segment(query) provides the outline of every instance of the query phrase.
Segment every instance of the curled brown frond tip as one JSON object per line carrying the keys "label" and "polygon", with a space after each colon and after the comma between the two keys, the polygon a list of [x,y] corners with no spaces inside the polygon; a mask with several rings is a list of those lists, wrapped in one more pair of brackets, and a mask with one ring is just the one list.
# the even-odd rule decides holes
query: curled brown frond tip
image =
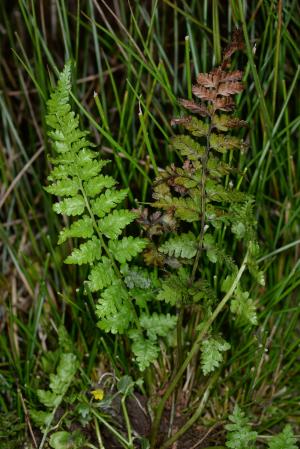
{"label": "curled brown frond tip", "polygon": [[243,50],[244,46],[244,44],[242,30],[238,28],[236,28],[233,33],[231,41],[227,47],[225,49],[223,53],[223,60],[222,67],[226,66],[227,62],[236,51]]}
{"label": "curled brown frond tip", "polygon": [[[221,65],[214,69],[208,73],[198,73],[196,84],[192,88],[192,92],[196,100],[179,99],[179,104],[191,113],[204,117],[212,117],[216,111],[230,112],[234,110],[235,106],[233,96],[240,93],[245,89],[242,81],[243,73],[241,70],[228,70],[228,64],[231,57],[237,50],[242,50],[244,46],[242,37],[242,33],[240,29],[236,29],[233,33],[231,42],[226,48],[223,53],[223,59]],[[191,123],[192,117],[188,117],[171,119],[171,125],[182,125],[188,129],[193,125]],[[245,125],[238,122],[236,127]]]}

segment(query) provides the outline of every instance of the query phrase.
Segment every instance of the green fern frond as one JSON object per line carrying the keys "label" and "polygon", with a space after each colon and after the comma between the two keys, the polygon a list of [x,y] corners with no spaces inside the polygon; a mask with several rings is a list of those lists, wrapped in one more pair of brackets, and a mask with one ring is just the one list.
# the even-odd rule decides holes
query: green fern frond
{"label": "green fern frond", "polygon": [[159,247],[159,251],[171,257],[192,259],[196,255],[197,249],[197,242],[195,236],[192,232],[188,232],[172,237]]}
{"label": "green fern frond", "polygon": [[232,449],[255,449],[253,444],[256,440],[257,436],[257,432],[251,430],[251,427],[248,421],[248,419],[238,406],[236,405],[233,412],[229,417],[231,424],[226,425],[225,428],[228,432],[227,437],[226,446]]}
{"label": "green fern frond", "polygon": [[187,302],[189,295],[189,275],[188,271],[184,268],[180,268],[176,275],[175,273],[168,276],[161,284],[161,288],[158,293],[157,298],[158,300],[166,302],[168,304],[175,305],[179,305]]}
{"label": "green fern frond", "polygon": [[296,449],[298,448],[297,444],[296,446],[297,440],[293,433],[292,427],[290,425],[286,425],[282,432],[281,433],[277,435],[272,437],[268,443],[268,448],[271,449]]}
{"label": "green fern frond", "polygon": [[55,203],[53,207],[54,211],[58,214],[63,214],[69,216],[75,216],[82,215],[84,211],[86,206],[84,198],[80,195],[76,195],[69,198],[67,198],[57,203]]}
{"label": "green fern frond", "polygon": [[137,266],[130,266],[127,264],[122,264],[121,267],[121,272],[124,277],[124,281],[128,288],[131,289],[137,288],[140,289],[148,289],[154,284],[153,279],[153,273],[148,273],[147,269]]}
{"label": "green fern frond", "polygon": [[249,292],[246,291],[244,292],[237,288],[234,298],[231,301],[230,309],[232,313],[236,316],[236,320],[238,324],[242,325],[246,324],[257,325],[258,323],[255,305],[253,301],[249,296]]}
{"label": "green fern frond", "polygon": [[226,136],[219,134],[212,133],[210,137],[210,145],[212,149],[218,152],[223,153],[224,153],[229,150],[235,149],[239,149],[240,150],[245,148],[245,146],[244,142],[240,139],[236,137],[232,136]]}
{"label": "green fern frond", "polygon": [[232,204],[230,208],[231,229],[238,239],[248,239],[246,240],[256,242],[256,233],[257,221],[254,215],[254,210],[253,212],[254,204],[254,200],[250,197],[245,203],[240,205]]}
{"label": "green fern frond", "polygon": [[199,221],[200,211],[201,213],[200,202],[200,198],[181,198],[166,196],[161,198],[153,203],[153,207],[161,208],[168,211],[174,209],[175,217],[183,221],[190,222]]}
{"label": "green fern frond", "polygon": [[122,240],[110,240],[108,246],[115,259],[122,264],[128,261],[130,261],[141,252],[142,252],[145,247],[148,243],[146,239],[130,237],[123,237]]}
{"label": "green fern frond", "polygon": [[203,121],[194,117],[189,116],[172,122],[174,123],[172,124],[180,124],[194,136],[197,137],[203,137],[207,135],[209,129],[209,125]]}
{"label": "green fern frond", "polygon": [[177,318],[176,316],[171,316],[169,313],[165,314],[161,314],[153,313],[152,315],[142,314],[140,318],[140,323],[142,327],[146,332],[149,339],[151,340],[155,340],[159,337],[167,337],[171,331],[175,329]]}
{"label": "green fern frond", "polygon": [[78,249],[74,249],[70,255],[65,259],[65,264],[76,264],[80,265],[89,263],[90,264],[93,262],[101,259],[101,241],[94,236],[91,240],[89,240],[84,243],[82,243]]}
{"label": "green fern frond", "polygon": [[108,257],[103,256],[100,263],[92,267],[91,271],[88,277],[88,281],[86,283],[88,288],[91,292],[100,291],[109,286],[117,279],[110,260]]}
{"label": "green fern frond", "polygon": [[192,298],[192,303],[204,302],[207,308],[209,308],[210,304],[214,304],[216,301],[217,296],[215,291],[212,287],[210,282],[208,280],[204,279],[198,279],[188,290],[189,294]]}
{"label": "green fern frond", "polygon": [[219,367],[223,360],[222,352],[226,351],[230,349],[230,344],[224,340],[220,338],[217,339],[212,337],[203,341],[201,348],[201,365],[204,376],[212,372]]}
{"label": "green fern frond", "polygon": [[[50,128],[49,135],[55,155],[49,159],[54,167],[48,178],[50,184],[46,188],[47,192],[61,198],[53,207],[55,212],[75,218],[71,224],[60,232],[59,245],[71,238],[86,239],[64,261],[68,264],[90,264],[90,271],[84,287],[91,293],[97,292],[100,296],[96,305],[96,314],[99,320],[97,324],[100,329],[106,332],[124,334],[131,326],[133,342],[133,350],[138,364],[142,370],[156,359],[159,352],[159,346],[143,337],[138,312],[135,307],[145,310],[146,294],[140,295],[136,287],[132,289],[128,288],[128,278],[122,279],[123,264],[130,261],[142,251],[148,243],[147,239],[129,236],[118,239],[125,228],[137,218],[137,213],[124,209],[118,208],[128,195],[128,189],[117,190],[116,181],[113,177],[103,174],[102,170],[108,162],[99,159],[98,153],[93,150],[93,145],[87,138],[88,132],[79,130],[79,119],[71,109],[69,102],[71,83],[71,67],[68,63],[61,74],[56,88],[47,104],[48,110],[46,121]],[[150,318],[165,326],[156,330],[156,337],[164,336],[175,320],[168,315],[165,319],[154,316]],[[151,333],[144,312],[141,321],[144,325],[146,332]],[[150,336],[154,337],[154,330]]]}
{"label": "green fern frond", "polygon": [[205,153],[205,147],[197,142],[192,138],[190,136],[184,135],[180,135],[173,138],[172,137],[171,143],[173,148],[179,150],[182,156],[186,156],[191,160],[198,160],[202,158]]}
{"label": "green fern frond", "polygon": [[111,239],[115,239],[119,237],[125,227],[132,222],[133,222],[137,215],[135,212],[130,211],[121,209],[122,210],[115,210],[110,214],[98,221],[99,231],[104,234],[107,238]]}
{"label": "green fern frond", "polygon": [[91,201],[92,209],[93,213],[100,218],[104,217],[110,210],[114,208],[127,197],[128,191],[127,189],[122,190],[118,191],[110,190],[108,189],[96,199]]}
{"label": "green fern frond", "polygon": [[129,301],[129,297],[127,291],[122,285],[121,281],[115,280],[114,284],[104,290],[96,305],[96,315],[101,320],[97,323],[98,327],[106,332],[110,332],[114,334],[118,333],[123,334],[128,328],[132,320],[132,310]]}
{"label": "green fern frond", "polygon": [[211,179],[206,182],[206,193],[208,198],[212,201],[219,202],[238,203],[247,201],[249,199],[249,195],[243,192],[234,191],[226,189],[224,186],[218,183],[215,180]]}
{"label": "green fern frond", "polygon": [[221,114],[219,115],[215,115],[212,124],[214,129],[215,127],[218,131],[227,132],[233,128],[248,127],[248,123],[236,117],[229,117],[225,114]]}
{"label": "green fern frond", "polygon": [[174,305],[174,306],[179,304],[183,302],[183,291],[176,288],[176,285],[172,284],[172,283],[171,279],[166,281],[162,283],[162,288],[158,294],[157,298],[158,300],[166,302],[168,304]]}
{"label": "green fern frond", "polygon": [[49,390],[37,390],[37,394],[40,401],[45,406],[50,408],[54,408],[58,406],[61,402],[63,397],[67,391],[75,375],[78,368],[78,363],[75,355],[71,353],[67,353],[61,355],[59,363],[56,374],[50,374],[50,379]]}
{"label": "green fern frond", "polygon": [[76,221],[68,228],[64,228],[64,229],[60,231],[59,237],[58,244],[60,244],[64,243],[67,239],[72,238],[91,238],[94,232],[93,223],[93,219],[86,215],[82,215],[84,216],[80,219]]}
{"label": "green fern frond", "polygon": [[84,187],[86,194],[90,197],[94,197],[99,194],[104,188],[109,189],[114,186],[116,185],[116,181],[113,177],[101,174],[84,182]]}
{"label": "green fern frond", "polygon": [[80,183],[78,179],[60,179],[60,180],[53,184],[44,188],[47,192],[57,196],[73,196],[77,195],[77,194],[80,189]]}
{"label": "green fern frond", "polygon": [[142,334],[137,331],[133,330],[129,332],[129,336],[133,341],[132,346],[132,350],[141,371],[143,371],[153,363],[157,358],[160,350],[156,341],[144,338]]}

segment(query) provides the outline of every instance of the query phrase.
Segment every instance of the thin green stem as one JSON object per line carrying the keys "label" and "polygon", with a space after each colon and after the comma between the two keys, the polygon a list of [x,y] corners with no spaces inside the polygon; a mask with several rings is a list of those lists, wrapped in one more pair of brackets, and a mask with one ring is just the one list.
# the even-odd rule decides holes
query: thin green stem
{"label": "thin green stem", "polygon": [[212,4],[213,14],[213,44],[215,60],[216,64],[219,64],[221,60],[221,47],[220,36],[219,21],[218,0],[213,0]]}
{"label": "thin green stem", "polygon": [[133,442],[131,425],[127,410],[126,403],[126,395],[124,395],[121,400],[121,404],[122,410],[124,417],[127,431],[128,441],[128,448],[130,449],[134,449]]}
{"label": "thin green stem", "polygon": [[185,60],[186,80],[188,96],[188,99],[192,99],[192,92],[191,75],[190,64],[191,66],[190,55],[190,40],[189,36],[186,36],[185,39]]}
{"label": "thin green stem", "polygon": [[262,263],[261,262],[270,258],[276,255],[293,247],[300,245],[300,240],[296,240],[279,248],[278,248],[270,253],[263,256],[257,260],[258,263]]}
{"label": "thin green stem", "polygon": [[[90,216],[93,222],[93,225],[96,232],[99,238],[101,245],[103,248],[106,254],[110,260],[116,275],[121,282],[127,291],[126,285],[125,287],[122,277],[122,276],[113,256],[105,242],[104,238],[97,225],[97,223],[94,215],[90,206],[89,201],[86,195],[82,182],[80,180],[80,190],[84,198],[85,204],[88,210]],[[129,301],[132,311],[134,315],[134,321],[138,329],[140,330],[141,328],[137,313],[134,306],[133,301]]]}
{"label": "thin green stem", "polygon": [[128,443],[126,439],[112,426],[97,412],[92,408],[90,410],[93,415],[116,437],[122,445],[123,447],[127,449],[131,449],[128,445]]}
{"label": "thin green stem", "polygon": [[274,60],[274,69],[273,90],[272,107],[272,111],[273,117],[275,116],[276,108],[277,89],[278,79],[279,58],[280,52],[280,43],[282,24],[282,0],[278,0],[278,18],[277,25],[276,42]]}
{"label": "thin green stem", "polygon": [[114,259],[105,242],[102,234],[99,230],[96,220],[91,208],[87,197],[81,181],[80,180],[81,188],[80,188],[82,195],[83,195],[86,206],[93,223],[94,228],[98,236],[102,246],[106,254],[109,258],[111,262],[114,269],[115,273],[119,279],[121,278],[121,274],[118,267],[117,266]]}
{"label": "thin green stem", "polygon": [[51,414],[51,417],[48,421],[47,419],[47,424],[46,428],[43,433],[43,436],[38,449],[43,449],[44,446],[49,432],[50,430],[51,425],[53,421],[57,410],[61,403],[61,400],[58,405],[54,408]]}
{"label": "thin green stem", "polygon": [[105,449],[105,447],[103,443],[98,422],[95,416],[94,418],[94,422],[96,434],[99,445],[99,449]]}
{"label": "thin green stem", "polygon": [[185,308],[181,307],[179,313],[177,321],[177,328],[176,326],[177,332],[177,361],[176,361],[178,368],[182,363],[183,352],[182,345],[182,325],[183,319],[184,309]]}
{"label": "thin green stem", "polygon": [[191,428],[197,421],[203,412],[203,410],[207,402],[212,388],[216,382],[219,376],[219,371],[212,376],[209,381],[206,389],[203,395],[199,405],[196,410],[196,411],[188,421],[170,438],[162,445],[160,449],[165,449],[170,446],[175,442]]}
{"label": "thin green stem", "polygon": [[[85,446],[92,449],[98,449],[96,446],[90,443],[86,443],[85,441]],[[104,446],[103,449],[105,449]]]}
{"label": "thin green stem", "polygon": [[139,117],[140,121],[142,130],[144,137],[144,141],[146,145],[153,168],[156,178],[159,174],[156,162],[152,148],[149,138],[148,132],[146,128],[144,117],[140,106]]}

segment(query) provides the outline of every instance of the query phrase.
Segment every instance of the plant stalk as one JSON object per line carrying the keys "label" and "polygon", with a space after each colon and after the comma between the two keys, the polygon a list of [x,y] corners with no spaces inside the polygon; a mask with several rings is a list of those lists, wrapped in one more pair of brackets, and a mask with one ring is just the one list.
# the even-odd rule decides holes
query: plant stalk
{"label": "plant stalk", "polygon": [[203,243],[205,227],[206,200],[206,194],[205,190],[206,186],[207,170],[207,165],[209,156],[210,146],[210,140],[212,128],[213,114],[210,118],[209,128],[208,131],[206,143],[206,150],[205,155],[202,162],[202,168],[201,191],[201,220],[199,240],[197,251],[194,262],[191,276],[190,283],[193,284],[203,248]]}
{"label": "plant stalk", "polygon": [[199,405],[196,410],[196,411],[186,423],[171,437],[162,445],[160,449],[165,449],[172,445],[175,442],[191,428],[194,423],[198,420],[201,415],[209,397],[211,389],[217,380],[219,376],[219,371],[213,376],[211,377],[208,384],[204,394],[203,395]]}
{"label": "plant stalk", "polygon": [[247,252],[239,270],[229,290],[220,302],[210,317],[206,322],[200,331],[196,340],[186,358],[178,371],[176,375],[169,385],[157,408],[156,415],[152,427],[150,448],[155,449],[155,444],[157,436],[159,429],[161,419],[165,404],[168,399],[173,392],[184,373],[188,365],[194,356],[199,350],[204,336],[205,336],[211,325],[222,310],[225,306],[233,294],[246,268],[248,257],[248,252]]}

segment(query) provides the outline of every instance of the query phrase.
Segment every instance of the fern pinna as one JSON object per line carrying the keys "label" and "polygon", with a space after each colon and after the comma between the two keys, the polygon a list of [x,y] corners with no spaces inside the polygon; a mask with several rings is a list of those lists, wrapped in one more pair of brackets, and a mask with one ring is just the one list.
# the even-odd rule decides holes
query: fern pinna
{"label": "fern pinna", "polygon": [[[227,436],[226,447],[233,449],[254,449],[257,447],[255,443],[258,436],[257,432],[252,430],[249,420],[243,411],[236,405],[232,413],[229,417],[230,424],[226,424]],[[297,440],[290,425],[286,425],[281,433],[274,435],[267,440],[268,449],[297,449]]]}
{"label": "fern pinna", "polygon": [[116,189],[116,181],[113,177],[103,174],[102,170],[108,161],[100,159],[98,153],[93,149],[94,145],[87,138],[88,132],[79,129],[79,119],[71,109],[69,102],[71,86],[71,67],[68,62],[61,74],[56,88],[47,103],[48,113],[46,120],[50,129],[49,134],[55,155],[50,161],[54,166],[48,178],[50,185],[46,187],[46,191],[61,198],[53,207],[55,212],[74,218],[71,224],[60,232],[58,243],[62,245],[67,239],[76,238],[83,241],[64,261],[68,264],[90,264],[90,271],[85,286],[86,290],[97,296],[96,313],[99,318],[98,326],[106,332],[128,334],[133,341],[132,349],[140,368],[144,369],[157,357],[159,350],[158,337],[166,336],[175,323],[175,318],[168,315],[148,314],[146,304],[147,292],[155,281],[146,276],[138,269],[127,264],[143,250],[147,243],[147,239],[130,236],[122,236],[123,231],[137,216],[136,212],[116,207],[127,197],[127,189]]}
{"label": "fern pinna", "polygon": [[[236,129],[247,126],[246,122],[233,115],[235,105],[233,97],[243,91],[242,72],[238,70],[229,70],[231,58],[234,52],[242,47],[240,35],[236,32],[231,43],[225,51],[221,65],[209,73],[200,73],[192,90],[196,101],[180,100],[180,104],[193,115],[173,119],[171,124],[183,127],[188,133],[172,137],[171,146],[182,156],[183,164],[180,168],[173,164],[161,172],[154,185],[152,206],[160,210],[151,215],[147,209],[142,212],[139,220],[153,242],[145,252],[146,263],[169,268],[158,294],[158,299],[181,308],[188,303],[199,303],[198,323],[209,318],[218,303],[217,298],[220,290],[228,291],[238,271],[237,264],[233,257],[235,248],[247,250],[247,268],[263,284],[263,279],[254,260],[258,249],[256,241],[256,221],[253,214],[253,200],[251,196],[240,191],[234,183],[234,176],[238,171],[233,164],[237,159],[233,152],[245,151],[246,143],[231,133]],[[202,344],[202,366],[204,374],[211,372],[219,365],[222,359],[222,352],[228,350],[230,345],[211,329]],[[248,292],[243,290],[240,281],[234,290],[231,306],[231,311],[239,324],[256,324],[256,316],[254,303]]]}

